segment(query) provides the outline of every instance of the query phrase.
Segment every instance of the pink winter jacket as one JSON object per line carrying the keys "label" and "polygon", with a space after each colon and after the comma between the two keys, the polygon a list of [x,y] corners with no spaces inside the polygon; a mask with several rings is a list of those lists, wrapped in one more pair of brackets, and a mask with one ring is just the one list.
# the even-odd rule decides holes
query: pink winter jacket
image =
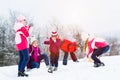
{"label": "pink winter jacket", "polygon": [[108,44],[105,40],[97,37],[96,38],[92,38],[88,39],[88,45],[86,50],[87,54],[87,57],[90,57],[94,50],[95,49],[106,47]]}
{"label": "pink winter jacket", "polygon": [[31,45],[29,48],[29,51],[30,59],[27,65],[27,68],[31,68],[30,67],[31,62],[37,62],[40,66],[41,55],[41,51],[39,47],[35,47]]}
{"label": "pink winter jacket", "polygon": [[15,34],[15,38],[16,46],[17,50],[23,50],[27,48],[29,48],[28,38],[29,36],[29,29],[32,27],[28,26],[24,26],[22,23],[18,22],[16,23],[15,24],[14,29],[16,33]]}

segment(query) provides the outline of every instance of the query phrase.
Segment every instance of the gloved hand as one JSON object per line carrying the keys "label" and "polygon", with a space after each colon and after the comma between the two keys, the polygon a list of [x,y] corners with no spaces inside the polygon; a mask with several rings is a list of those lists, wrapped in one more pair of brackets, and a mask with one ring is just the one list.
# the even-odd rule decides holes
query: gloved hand
{"label": "gloved hand", "polygon": [[33,23],[31,23],[28,25],[33,27],[34,26]]}

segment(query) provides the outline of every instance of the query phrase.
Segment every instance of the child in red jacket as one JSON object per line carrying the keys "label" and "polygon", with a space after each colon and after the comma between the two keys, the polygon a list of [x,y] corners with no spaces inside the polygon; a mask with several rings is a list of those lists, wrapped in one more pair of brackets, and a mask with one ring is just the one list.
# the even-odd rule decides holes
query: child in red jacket
{"label": "child in red jacket", "polygon": [[69,40],[65,39],[64,39],[61,44],[61,50],[64,51],[63,65],[67,65],[68,54],[70,53],[70,55],[73,61],[75,62],[79,62],[77,59],[76,54],[75,56],[75,52],[79,46],[75,43],[77,42],[73,42]]}
{"label": "child in red jacket", "polygon": [[51,45],[49,46],[50,56],[50,66],[51,66],[48,71],[48,72],[52,73],[52,72],[57,70],[58,65],[59,53],[61,41],[59,37],[57,32],[52,32],[52,34],[49,40],[48,41],[44,41],[44,45],[45,44]]}

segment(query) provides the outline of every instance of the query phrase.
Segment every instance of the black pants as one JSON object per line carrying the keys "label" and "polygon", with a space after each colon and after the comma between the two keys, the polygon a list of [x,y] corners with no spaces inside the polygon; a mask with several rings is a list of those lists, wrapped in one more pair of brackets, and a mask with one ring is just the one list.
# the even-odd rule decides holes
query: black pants
{"label": "black pants", "polygon": [[91,57],[94,61],[94,63],[101,63],[101,62],[97,57],[106,52],[109,50],[109,46],[105,46],[107,47],[99,48],[94,50],[92,56]]}
{"label": "black pants", "polygon": [[63,64],[63,65],[67,65],[68,53],[69,52],[64,52]]}
{"label": "black pants", "polygon": [[[64,52],[63,65],[67,65],[68,54],[69,54],[68,52]],[[74,62],[75,60],[76,62],[77,58],[75,54],[76,53],[70,53],[70,54],[71,57]]]}

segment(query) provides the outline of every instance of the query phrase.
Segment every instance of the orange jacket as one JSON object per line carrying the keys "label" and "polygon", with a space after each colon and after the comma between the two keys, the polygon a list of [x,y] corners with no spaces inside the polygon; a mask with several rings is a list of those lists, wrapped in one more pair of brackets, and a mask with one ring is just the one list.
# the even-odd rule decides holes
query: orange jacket
{"label": "orange jacket", "polygon": [[60,47],[62,51],[63,50],[65,52],[70,52],[71,53],[76,51],[76,42],[72,42],[68,40],[64,39],[66,40],[62,40],[64,41],[62,42]]}

